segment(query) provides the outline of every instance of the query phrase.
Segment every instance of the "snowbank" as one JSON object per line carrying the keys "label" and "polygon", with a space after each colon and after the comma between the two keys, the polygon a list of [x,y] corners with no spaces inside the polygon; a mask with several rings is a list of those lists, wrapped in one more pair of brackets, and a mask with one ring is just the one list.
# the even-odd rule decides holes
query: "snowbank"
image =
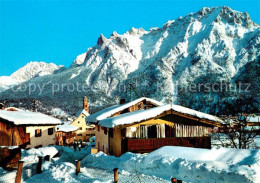
{"label": "snowbank", "polygon": [[127,153],[119,157],[108,156],[101,152],[92,155],[88,155],[82,162],[83,165],[112,169],[117,167],[121,170],[125,170],[132,173],[136,171],[148,175],[154,175],[169,180],[172,176],[187,182],[201,182],[206,183],[221,182],[225,183],[242,182],[260,182],[260,150],[241,150],[224,148],[208,150],[208,149],[191,148],[172,146],[166,146],[146,155]]}
{"label": "snowbank", "polygon": [[32,148],[28,150],[22,150],[22,160],[23,160],[25,164],[38,162],[38,156],[43,156],[50,155],[51,158],[55,156],[57,153],[58,155],[58,150],[56,146],[50,146],[46,147],[39,148],[35,149],[37,148]]}

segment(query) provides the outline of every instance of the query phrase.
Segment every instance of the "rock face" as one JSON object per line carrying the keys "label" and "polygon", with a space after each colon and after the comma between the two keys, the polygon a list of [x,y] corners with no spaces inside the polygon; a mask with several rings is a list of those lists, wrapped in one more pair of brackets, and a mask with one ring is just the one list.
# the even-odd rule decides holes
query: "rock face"
{"label": "rock face", "polygon": [[[56,74],[52,74],[31,79],[25,82],[28,86],[32,81],[45,89],[41,90],[37,88],[34,92],[30,92],[30,97],[39,99],[48,106],[53,106],[61,108],[72,114],[80,108],[82,99],[85,94],[90,100],[90,113],[118,101],[121,96],[129,100],[143,96],[150,97],[163,102],[171,102],[213,114],[229,113],[245,111],[258,111],[260,84],[259,78],[260,32],[259,26],[251,20],[248,14],[235,11],[226,6],[217,8],[204,8],[200,11],[165,23],[162,28],[152,28],[148,31],[133,28],[123,35],[113,32],[110,37],[106,38],[102,35],[98,38],[97,45],[90,48],[84,53],[78,56],[69,68]],[[30,90],[13,92],[7,91],[0,94],[1,99],[27,98]]]}

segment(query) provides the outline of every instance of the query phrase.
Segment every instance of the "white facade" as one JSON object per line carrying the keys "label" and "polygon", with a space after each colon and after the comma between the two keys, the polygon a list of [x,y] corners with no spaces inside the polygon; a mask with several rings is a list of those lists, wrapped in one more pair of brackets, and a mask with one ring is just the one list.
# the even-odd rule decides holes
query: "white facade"
{"label": "white facade", "polygon": [[[56,144],[55,143],[55,125],[51,125],[53,126],[30,126],[26,127],[26,133],[30,133],[30,144],[27,145],[26,148],[37,147],[52,145]],[[40,131],[41,133],[38,137],[36,134],[36,130]]]}

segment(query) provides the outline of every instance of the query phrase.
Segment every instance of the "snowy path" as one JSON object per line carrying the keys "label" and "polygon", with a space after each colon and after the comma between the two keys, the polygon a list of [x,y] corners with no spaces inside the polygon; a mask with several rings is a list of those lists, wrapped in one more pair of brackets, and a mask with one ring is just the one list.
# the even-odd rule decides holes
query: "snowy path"
{"label": "snowy path", "polygon": [[[25,183],[58,183],[62,182],[67,183],[77,183],[81,182],[88,183],[98,182],[103,183],[113,182],[114,175],[112,170],[98,168],[92,167],[85,167],[81,168],[81,172],[77,177],[75,174],[75,167],[76,166],[71,163],[65,162],[56,164],[50,163],[45,163],[44,166],[44,170],[41,174],[37,174],[26,180]],[[131,174],[125,171],[121,171],[123,172],[119,172],[119,182],[122,183],[147,183],[145,182],[154,183],[167,183],[171,182],[154,176]]]}

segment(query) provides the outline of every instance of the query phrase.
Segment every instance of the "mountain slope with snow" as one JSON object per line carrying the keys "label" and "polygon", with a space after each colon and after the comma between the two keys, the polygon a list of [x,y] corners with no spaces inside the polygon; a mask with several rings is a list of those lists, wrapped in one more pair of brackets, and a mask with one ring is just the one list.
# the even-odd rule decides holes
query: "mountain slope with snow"
{"label": "mountain slope with snow", "polygon": [[57,66],[56,64],[52,63],[39,62],[33,61],[35,62],[30,62],[23,67],[18,70],[12,74],[11,75],[10,77],[18,81],[26,81],[35,77],[37,77],[52,74],[56,71],[64,67],[65,66]]}
{"label": "mountain slope with snow", "polygon": [[30,62],[23,67],[11,74],[11,76],[0,76],[0,92],[2,92],[11,88],[21,83],[36,77],[52,74],[59,71],[64,70],[64,66],[60,65],[60,66],[55,65],[57,64],[51,63],[39,62],[33,61],[35,62]]}
{"label": "mountain slope with snow", "polygon": [[[117,102],[120,96],[130,100],[130,90],[132,98],[144,96],[156,99],[165,103],[171,102],[212,114],[229,113],[240,111],[259,111],[259,99],[260,83],[259,79],[260,31],[259,26],[253,22],[248,14],[233,10],[228,7],[219,7],[215,8],[204,8],[200,11],[165,23],[162,28],[152,28],[148,31],[133,28],[122,35],[113,32],[108,39],[102,34],[98,39],[97,44],[76,58],[69,68],[59,73],[33,78],[25,83],[36,83],[44,89],[38,88],[31,93],[29,89],[24,92],[11,92],[7,91],[0,94],[0,99],[17,98],[27,98],[29,93],[31,98],[37,98],[49,106],[59,107],[67,110],[76,109],[72,113],[76,112],[80,107],[82,98],[85,94],[90,100],[90,108],[94,111]],[[236,87],[242,83],[242,88]]]}

